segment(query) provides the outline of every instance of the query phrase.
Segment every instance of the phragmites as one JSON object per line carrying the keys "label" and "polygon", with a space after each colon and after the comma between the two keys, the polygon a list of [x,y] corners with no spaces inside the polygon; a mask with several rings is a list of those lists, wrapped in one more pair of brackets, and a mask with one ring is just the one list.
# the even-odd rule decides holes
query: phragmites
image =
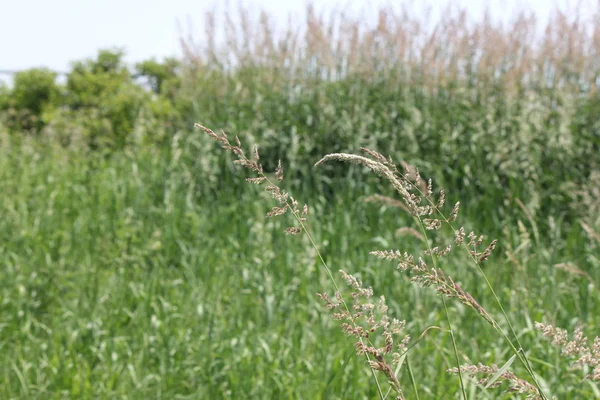
{"label": "phragmites", "polygon": [[464,243],[465,237],[465,232],[464,227],[460,227],[459,229],[455,231],[455,244],[457,245],[461,245]]}
{"label": "phragmites", "polygon": [[[238,137],[235,137],[235,145],[231,144],[225,132],[221,130],[220,135],[210,129],[196,123],[195,127],[202,129],[206,133],[221,144],[223,148],[230,151],[239,157],[234,163],[245,167],[255,172],[261,176],[263,173],[262,165],[258,161],[258,151],[256,146],[254,150],[254,159],[248,159],[245,155]],[[260,183],[258,180],[252,183]]]}
{"label": "phragmites", "polygon": [[279,160],[278,163],[278,165],[275,172],[276,177],[279,182],[283,181],[284,177],[283,166],[282,168],[281,160]]}
{"label": "phragmites", "polygon": [[430,230],[438,230],[440,229],[442,225],[442,221],[438,219],[434,219],[426,218],[423,221],[425,228],[425,229]]}
{"label": "phragmites", "polygon": [[590,339],[584,335],[581,328],[576,329],[571,340],[569,340],[567,331],[563,329],[555,327],[551,325],[537,322],[534,327],[541,332],[546,337],[552,339],[552,344],[562,349],[562,355],[566,357],[575,358],[576,360],[574,364],[579,367],[587,367],[591,369],[591,372],[585,376],[586,379],[600,381],[600,337],[596,336],[591,346],[589,345]]}
{"label": "phragmites", "polygon": [[355,277],[340,270],[345,282],[352,290],[350,294],[353,302],[348,304],[348,308],[344,308],[343,298],[340,292],[336,292],[333,299],[326,293],[318,294],[318,297],[322,300],[334,319],[339,320],[342,331],[356,339],[355,346],[357,354],[368,356],[370,368],[383,374],[397,394],[396,399],[403,399],[402,389],[398,378],[393,370],[398,366],[407,350],[407,346],[410,339],[409,335],[404,335],[399,341],[395,339],[402,335],[405,325],[405,321],[400,321],[389,317],[385,299],[382,295],[377,302],[373,300],[373,288],[363,286],[362,282]]}
{"label": "phragmites", "polygon": [[474,256],[478,257],[478,262],[480,263],[488,259],[491,254],[495,248],[498,240],[494,239],[488,246],[483,253],[477,253],[475,252]]}
{"label": "phragmites", "polygon": [[264,177],[258,177],[256,178],[247,178],[246,181],[247,181],[254,184],[260,184],[264,182],[266,178]]}
{"label": "phragmites", "polygon": [[592,227],[584,222],[581,222],[580,224],[589,237],[595,240],[596,242],[600,244],[600,233],[596,232]]}
{"label": "phragmites", "polygon": [[452,222],[456,220],[459,212],[460,202],[456,202],[452,210],[448,219],[449,222]]}
{"label": "phragmites", "polygon": [[299,227],[289,227],[285,229],[284,232],[287,235],[297,235],[301,233],[302,231],[303,230]]}
{"label": "phragmites", "polygon": [[[337,161],[348,162],[363,165],[376,174],[386,179],[402,198],[402,202],[385,196],[377,195],[369,197],[366,201],[374,201],[405,209],[418,218],[439,213],[445,203],[446,195],[444,190],[440,190],[437,201],[433,201],[433,185],[430,179],[426,185],[421,177],[418,169],[404,162],[405,172],[402,174],[389,157],[387,158],[378,152],[364,148],[360,149],[372,158],[346,153],[333,153],[325,156],[314,165],[319,166],[330,161]],[[422,222],[427,230],[437,230],[441,228],[443,222],[450,222],[456,220],[459,210],[459,203],[457,202],[450,214],[449,218],[423,218]]]}
{"label": "phragmites", "polygon": [[[463,290],[453,279],[447,276],[442,269],[435,267],[435,261],[433,257],[443,257],[449,254],[453,248],[452,244],[430,247],[424,235],[427,230],[439,231],[444,223],[449,224],[457,218],[460,203],[456,202],[448,218],[443,215],[440,209],[445,205],[446,195],[444,190],[440,191],[437,201],[433,200],[433,185],[431,179],[425,184],[416,168],[407,163],[403,162],[405,172],[402,174],[389,157],[384,156],[376,151],[362,148],[365,153],[373,159],[357,155],[342,153],[334,153],[325,156],[314,165],[318,166],[332,160],[359,164],[368,168],[373,172],[389,181],[393,187],[400,195],[405,208],[419,221],[424,234],[419,233],[412,228],[405,228],[403,232],[412,232],[413,236],[423,238],[428,245],[423,254],[431,258],[434,266],[430,267],[421,257],[416,257],[406,252],[401,252],[397,250],[372,251],[371,254],[383,259],[398,261],[398,269],[411,272],[411,280],[425,287],[431,286],[439,293],[458,300],[473,309],[495,328],[499,326],[485,309],[468,293]],[[471,256],[479,263],[489,259],[498,241],[493,240],[483,252],[476,251],[483,241],[483,236],[477,236],[472,231],[468,236],[470,241],[467,245]],[[456,245],[463,245],[465,240],[465,229],[461,227],[455,231],[454,241]],[[382,196],[370,197],[370,200],[382,203],[397,206],[397,200]],[[435,214],[439,216],[436,218],[424,218]]]}

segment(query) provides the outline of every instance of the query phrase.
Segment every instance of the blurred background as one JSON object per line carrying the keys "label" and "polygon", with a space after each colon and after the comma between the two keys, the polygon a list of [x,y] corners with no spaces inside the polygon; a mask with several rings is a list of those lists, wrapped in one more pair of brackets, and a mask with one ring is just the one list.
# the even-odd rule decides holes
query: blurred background
{"label": "blurred background", "polygon": [[[3,40],[0,46],[3,62],[0,69],[12,71],[44,66],[56,71],[67,72],[73,61],[94,57],[98,49],[117,47],[125,49],[125,61],[129,63],[139,62],[150,58],[182,57],[180,39],[183,34],[193,34],[198,41],[208,41],[204,35],[206,12],[216,12],[217,19],[223,18],[223,11],[229,10],[231,19],[239,18],[233,10],[242,6],[252,15],[257,16],[262,10],[268,14],[275,31],[285,29],[289,15],[294,17],[297,27],[302,28],[300,22],[306,19],[308,2],[304,0],[292,0],[283,2],[272,0],[242,1],[234,2],[176,0],[168,2],[159,0],[95,1],[82,2],[71,0],[61,0],[50,3],[32,0],[20,2],[6,2],[1,5],[3,17],[0,33],[4,37],[18,37],[18,40]],[[565,11],[576,11],[585,15],[593,8],[593,1],[579,2],[532,0],[521,2],[513,0],[456,0],[451,3],[454,8],[462,8],[470,18],[481,19],[487,10],[495,21],[507,23],[520,11],[534,12],[540,28],[545,26],[553,9],[559,8]],[[377,9],[393,3],[382,0],[352,0],[341,2],[329,0],[318,2],[317,11],[329,14],[334,10],[362,18],[372,25],[377,18]],[[431,27],[448,8],[448,1],[433,0],[429,2],[405,1],[397,9],[409,10],[413,15],[423,17],[421,23]]]}
{"label": "blurred background", "polygon": [[[597,2],[502,1],[404,2],[362,1],[307,3],[299,0],[230,2],[152,1],[28,1],[0,3],[0,241],[0,339],[1,398],[373,398],[376,394],[363,360],[355,356],[352,341],[339,332],[314,294],[333,290],[307,240],[290,238],[280,233],[292,221],[263,219],[271,199],[244,181],[247,175],[203,133],[193,128],[195,122],[240,138],[248,152],[257,143],[265,170],[274,171],[280,158],[286,171],[285,188],[310,207],[310,227],[330,267],[357,274],[380,295],[385,295],[395,318],[408,320],[407,329],[415,339],[429,326],[444,324],[440,300],[433,291],[416,288],[395,266],[367,256],[374,249],[421,250],[422,243],[398,229],[415,223],[403,210],[367,201],[375,194],[394,195],[390,187],[356,166],[330,165],[316,170],[311,166],[325,154],[374,148],[400,162],[414,166],[439,189],[445,188],[450,206],[461,201],[460,224],[500,243],[486,268],[550,392],[562,399],[600,397],[598,386],[587,382],[532,330],[533,321],[544,321],[597,336],[600,322],[600,93],[600,8]],[[459,380],[444,371],[455,366],[448,335],[435,332],[417,344],[412,368],[424,398],[459,398]],[[504,344],[473,312],[451,303],[461,361],[503,364],[508,358]],[[497,312],[481,278],[464,265],[468,255],[454,255],[443,262],[445,270],[484,305]],[[470,383],[472,398],[499,398],[498,392],[482,391]]]}

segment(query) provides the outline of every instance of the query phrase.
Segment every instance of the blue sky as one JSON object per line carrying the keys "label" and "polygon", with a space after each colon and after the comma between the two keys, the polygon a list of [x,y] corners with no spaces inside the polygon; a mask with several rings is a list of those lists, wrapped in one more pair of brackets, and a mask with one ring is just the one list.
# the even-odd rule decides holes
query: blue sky
{"label": "blue sky", "polygon": [[[0,0],[0,70],[19,70],[46,65],[55,70],[64,71],[69,69],[70,62],[94,56],[99,48],[120,47],[126,49],[128,62],[134,62],[154,56],[159,57],[181,54],[178,40],[180,33],[179,25],[186,29],[190,21],[199,39],[203,31],[202,23],[204,11],[224,6],[225,2],[198,0]],[[552,0],[456,0],[455,3],[466,7],[473,16],[480,16],[485,7],[489,6],[494,17],[506,20],[517,10],[524,7],[536,12],[542,22],[557,2]],[[241,2],[255,10],[265,9],[282,21],[291,12],[301,17],[306,4],[305,0],[247,0]],[[315,2],[320,10],[339,4],[357,10],[389,3],[383,0],[327,1],[322,0]],[[447,4],[446,0],[425,0],[437,11]],[[569,0],[557,1],[560,6],[569,5]],[[239,1],[230,1],[234,9]],[[412,0],[411,4],[418,4],[420,0]]]}

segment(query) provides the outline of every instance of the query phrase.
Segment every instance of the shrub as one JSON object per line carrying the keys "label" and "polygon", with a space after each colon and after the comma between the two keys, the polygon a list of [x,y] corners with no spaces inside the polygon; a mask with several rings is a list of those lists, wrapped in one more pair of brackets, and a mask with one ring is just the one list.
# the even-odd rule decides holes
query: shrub
{"label": "shrub", "polygon": [[12,131],[19,131],[38,132],[47,122],[45,113],[55,108],[60,104],[61,94],[60,88],[56,82],[56,73],[44,68],[35,68],[28,70],[19,72],[15,75],[13,87],[10,91],[3,89],[0,94],[0,111],[5,109],[7,120],[7,124]]}
{"label": "shrub", "polygon": [[173,99],[176,95],[181,86],[181,64],[179,60],[172,58],[166,58],[162,63],[157,61],[154,59],[147,60],[137,64],[135,68],[138,76],[147,78],[149,86],[154,93],[158,95],[165,95],[168,99]]}

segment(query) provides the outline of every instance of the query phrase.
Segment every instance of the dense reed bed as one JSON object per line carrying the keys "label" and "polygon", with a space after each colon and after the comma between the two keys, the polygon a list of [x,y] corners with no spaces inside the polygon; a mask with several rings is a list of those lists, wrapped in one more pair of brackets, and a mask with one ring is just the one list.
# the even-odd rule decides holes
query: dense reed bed
{"label": "dense reed bed", "polygon": [[197,119],[210,126],[218,126],[260,143],[264,153],[281,160],[305,179],[313,179],[304,169],[327,152],[353,151],[361,147],[385,149],[392,158],[409,162],[445,187],[452,187],[466,204],[475,208],[493,202],[499,213],[479,212],[491,224],[510,216],[518,198],[547,226],[547,216],[572,223],[584,208],[571,207],[598,167],[599,136],[596,121],[600,105],[596,88],[600,45],[597,13],[578,16],[574,11],[554,13],[546,27],[540,27],[534,16],[523,12],[503,27],[490,16],[480,21],[469,19],[465,10],[449,7],[438,22],[428,22],[427,17],[396,8],[380,9],[377,18],[365,19],[335,11],[329,16],[308,7],[306,20],[278,24],[265,14],[256,17],[242,10],[206,15],[205,34],[183,40],[194,79],[187,86],[194,94]]}

